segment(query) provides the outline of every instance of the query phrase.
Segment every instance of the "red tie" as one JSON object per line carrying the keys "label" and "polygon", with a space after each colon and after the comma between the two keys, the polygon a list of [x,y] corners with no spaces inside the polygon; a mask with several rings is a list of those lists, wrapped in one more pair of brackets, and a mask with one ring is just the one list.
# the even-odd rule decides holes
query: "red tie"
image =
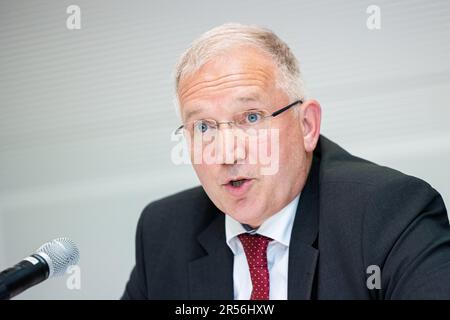
{"label": "red tie", "polygon": [[267,263],[267,249],[269,242],[273,239],[257,234],[253,235],[245,233],[238,236],[243,246],[249,267],[253,288],[250,299],[253,300],[269,300],[269,288],[270,290],[269,273]]}

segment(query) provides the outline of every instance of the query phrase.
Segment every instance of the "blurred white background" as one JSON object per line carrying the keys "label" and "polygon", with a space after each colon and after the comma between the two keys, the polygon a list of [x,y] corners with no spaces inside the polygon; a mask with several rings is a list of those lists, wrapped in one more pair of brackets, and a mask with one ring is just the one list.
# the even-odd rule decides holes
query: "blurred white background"
{"label": "blurred white background", "polygon": [[[24,299],[115,299],[120,297],[134,262],[134,236],[137,219],[143,207],[151,201],[197,184],[198,180],[189,166],[174,166],[169,157],[173,145],[169,135],[179,123],[174,111],[172,71],[177,58],[193,39],[208,29],[226,22],[259,24],[270,28],[289,44],[300,61],[309,94],[321,102],[323,109],[323,133],[354,154],[423,178],[441,192],[447,205],[450,201],[450,107],[450,1],[364,1],[360,0],[324,1],[275,0],[179,1],[154,0],[148,1],[115,0],[111,1],[48,1],[0,0],[0,270],[12,265],[43,243],[58,236],[70,237],[79,244],[81,255],[81,290],[66,289],[66,278],[50,280],[31,289],[17,298]],[[81,30],[66,29],[66,7],[76,3],[81,9]],[[381,7],[381,30],[368,30],[366,8],[372,4]]]}

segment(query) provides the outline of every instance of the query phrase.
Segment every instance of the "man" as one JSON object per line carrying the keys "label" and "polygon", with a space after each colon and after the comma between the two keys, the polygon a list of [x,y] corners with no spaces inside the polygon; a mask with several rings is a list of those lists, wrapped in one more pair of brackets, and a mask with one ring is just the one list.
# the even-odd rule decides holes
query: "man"
{"label": "man", "polygon": [[[450,298],[450,230],[446,209],[440,195],[424,181],[352,156],[331,141],[320,135],[321,107],[317,101],[305,98],[297,60],[286,44],[270,31],[262,28],[227,23],[204,34],[182,56],[176,71],[176,88],[183,125],[177,130],[187,138],[192,163],[202,186],[179,193],[152,203],[145,208],[138,223],[136,239],[136,262],[122,299],[391,299]],[[271,161],[270,167],[261,161],[260,150],[267,151]]]}

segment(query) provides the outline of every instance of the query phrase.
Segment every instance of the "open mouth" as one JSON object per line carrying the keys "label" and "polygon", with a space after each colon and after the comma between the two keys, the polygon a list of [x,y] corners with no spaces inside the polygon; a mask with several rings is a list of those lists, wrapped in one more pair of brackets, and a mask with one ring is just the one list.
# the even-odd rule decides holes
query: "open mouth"
{"label": "open mouth", "polygon": [[228,183],[232,186],[235,187],[239,187],[247,181],[250,179],[240,179],[238,180],[232,180]]}
{"label": "open mouth", "polygon": [[236,196],[242,196],[246,194],[251,187],[253,183],[253,179],[249,178],[236,177],[238,178],[230,180],[225,184],[224,185],[225,188],[231,195]]}

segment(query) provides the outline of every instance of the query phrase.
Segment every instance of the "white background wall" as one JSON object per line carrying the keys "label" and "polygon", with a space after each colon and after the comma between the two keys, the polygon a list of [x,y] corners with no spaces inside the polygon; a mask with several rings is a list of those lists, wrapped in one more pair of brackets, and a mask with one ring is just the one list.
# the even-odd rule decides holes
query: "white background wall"
{"label": "white background wall", "polygon": [[[178,56],[196,36],[214,26],[231,21],[264,25],[272,29],[289,44],[300,60],[310,96],[319,100],[323,108],[323,133],[355,154],[425,179],[441,192],[446,202],[450,202],[450,107],[450,40],[450,3],[446,1],[301,1],[295,0],[273,1],[163,1],[36,1],[0,0],[0,269],[10,266],[44,242],[58,236],[69,236],[78,243],[81,251],[82,288],[78,291],[67,290],[64,279],[53,279],[34,288],[19,297],[33,299],[114,299],[120,296],[133,264],[135,226],[141,210],[148,202],[199,183],[189,166],[175,166],[170,162],[171,132],[178,124],[172,103],[172,68]],[[82,11],[82,30],[66,30],[66,6],[78,4]],[[381,30],[371,31],[366,28],[366,9],[371,3],[381,7]]]}

